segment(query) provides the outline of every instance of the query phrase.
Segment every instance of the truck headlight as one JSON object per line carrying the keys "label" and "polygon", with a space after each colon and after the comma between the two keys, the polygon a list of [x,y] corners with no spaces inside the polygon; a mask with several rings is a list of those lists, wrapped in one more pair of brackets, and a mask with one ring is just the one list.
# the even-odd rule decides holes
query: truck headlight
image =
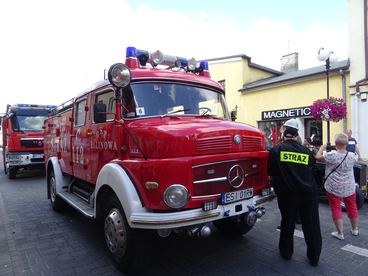
{"label": "truck headlight", "polygon": [[8,159],[15,160],[20,160],[21,158],[21,156],[16,154],[9,154],[8,157]]}
{"label": "truck headlight", "polygon": [[189,195],[188,191],[183,185],[177,184],[176,184],[169,186],[165,191],[163,197],[164,197],[164,201],[168,207],[173,208],[180,208],[184,206],[187,203]]}

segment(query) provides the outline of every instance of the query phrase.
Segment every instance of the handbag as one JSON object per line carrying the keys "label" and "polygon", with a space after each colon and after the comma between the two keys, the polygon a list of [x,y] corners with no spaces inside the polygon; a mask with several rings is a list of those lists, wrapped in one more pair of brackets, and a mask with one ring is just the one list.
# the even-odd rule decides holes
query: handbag
{"label": "handbag", "polygon": [[346,158],[348,154],[348,152],[346,152],[346,154],[342,161],[325,177],[323,181],[323,185],[324,184],[330,175],[337,170],[344,161]]}

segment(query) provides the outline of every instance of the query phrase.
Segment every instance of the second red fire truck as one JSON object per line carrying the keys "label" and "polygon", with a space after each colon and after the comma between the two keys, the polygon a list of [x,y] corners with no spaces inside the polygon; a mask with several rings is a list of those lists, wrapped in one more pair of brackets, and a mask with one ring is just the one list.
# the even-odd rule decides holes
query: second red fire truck
{"label": "second red fire truck", "polygon": [[221,232],[228,235],[241,235],[249,231],[265,212],[263,205],[273,197],[269,185],[267,167],[268,153],[265,148],[264,135],[257,129],[248,125],[232,122],[225,103],[224,91],[218,83],[210,78],[207,62],[165,55],[159,51],[152,53],[132,47],[127,47],[125,63],[114,64],[108,71],[108,80],[101,81],[71,100],[54,109],[45,124],[45,154],[48,194],[53,208],[59,212],[66,202],[87,217],[103,220],[105,238],[107,247],[123,271],[129,272],[141,268],[150,257],[151,234],[155,232],[163,238],[173,233],[186,232],[191,235],[208,236],[211,232],[211,223]]}
{"label": "second red fire truck", "polygon": [[6,113],[2,119],[2,130],[3,158],[4,170],[10,179],[16,178],[17,172],[21,169],[44,169],[43,138],[43,129],[44,121],[48,115],[48,111],[56,106],[37,105],[29,104],[16,104],[14,105],[7,105]]}

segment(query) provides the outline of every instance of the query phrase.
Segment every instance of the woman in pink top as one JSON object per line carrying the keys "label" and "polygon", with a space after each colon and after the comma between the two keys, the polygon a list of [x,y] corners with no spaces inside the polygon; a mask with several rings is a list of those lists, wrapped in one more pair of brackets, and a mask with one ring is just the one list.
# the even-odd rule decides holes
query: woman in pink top
{"label": "woman in pink top", "polygon": [[358,212],[356,202],[355,184],[353,167],[358,158],[356,154],[351,152],[347,152],[346,147],[348,143],[348,136],[342,133],[336,135],[335,138],[336,152],[329,152],[323,155],[323,151],[326,149],[326,145],[321,146],[315,157],[317,160],[326,162],[325,177],[327,177],[324,186],[325,187],[332,215],[337,230],[331,233],[332,236],[341,240],[344,240],[343,227],[343,220],[341,208],[341,200],[343,200],[345,204],[347,213],[351,223],[351,234],[355,236],[359,235],[358,228]]}

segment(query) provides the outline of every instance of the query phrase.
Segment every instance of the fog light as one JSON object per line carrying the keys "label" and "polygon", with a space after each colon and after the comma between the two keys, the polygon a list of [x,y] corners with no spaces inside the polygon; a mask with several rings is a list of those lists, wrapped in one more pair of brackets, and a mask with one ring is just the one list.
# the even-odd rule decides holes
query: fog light
{"label": "fog light", "polygon": [[171,229],[158,229],[157,232],[160,237],[164,238],[168,237],[171,233]]}
{"label": "fog light", "polygon": [[198,62],[193,58],[192,57],[189,61],[188,59],[188,70],[190,71],[194,71],[196,69],[197,65]]}
{"label": "fog light", "polygon": [[207,211],[216,209],[218,205],[216,201],[207,201],[209,202],[204,202],[202,205],[202,209],[203,211]]}

